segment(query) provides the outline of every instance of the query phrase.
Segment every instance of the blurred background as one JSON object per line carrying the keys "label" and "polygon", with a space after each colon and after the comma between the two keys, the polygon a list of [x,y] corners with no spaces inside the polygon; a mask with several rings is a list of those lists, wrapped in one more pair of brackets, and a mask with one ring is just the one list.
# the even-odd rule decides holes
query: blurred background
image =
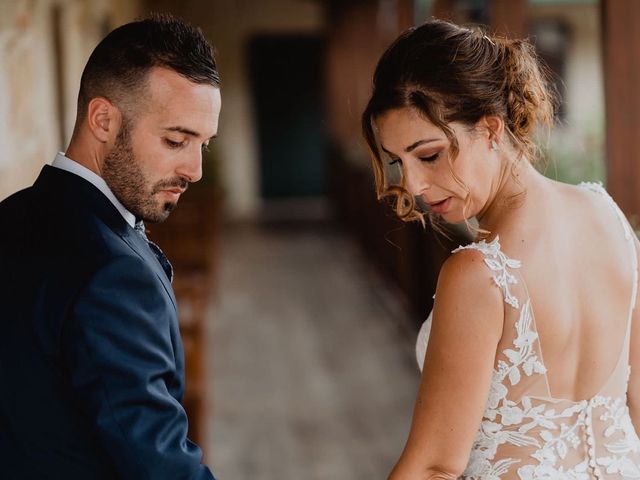
{"label": "blurred background", "polygon": [[415,225],[404,225],[375,199],[369,161],[359,130],[359,116],[369,96],[372,71],[381,52],[400,32],[433,16],[461,23],[483,24],[503,35],[529,38],[553,72],[562,100],[556,128],[542,143],[546,175],[572,183],[587,180],[603,181],[633,223],[640,212],[640,94],[640,1],[632,0],[41,0],[0,0],[0,200],[32,183],[42,166],[66,147],[73,128],[80,75],[90,51],[109,30],[150,12],[170,12],[200,26],[215,46],[223,84],[219,136],[205,160],[203,180],[188,191],[169,221],[148,229],[173,262],[187,362],[186,408],[190,419],[190,436],[202,445],[207,460],[221,479],[383,479],[401,452],[407,433],[419,376],[413,356],[417,328],[430,311],[438,270],[451,249],[467,239],[455,232],[449,240]]}

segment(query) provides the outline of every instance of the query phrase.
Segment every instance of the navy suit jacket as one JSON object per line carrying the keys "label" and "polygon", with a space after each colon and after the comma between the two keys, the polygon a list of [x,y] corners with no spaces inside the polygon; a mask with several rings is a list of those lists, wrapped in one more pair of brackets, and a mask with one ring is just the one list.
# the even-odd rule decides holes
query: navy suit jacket
{"label": "navy suit jacket", "polygon": [[97,188],[77,175],[46,165],[34,185],[0,202],[0,430],[0,478],[12,480],[33,479],[97,480],[106,479],[201,480],[214,478],[208,468],[201,464],[202,452],[187,437],[187,418],[180,403],[184,389],[184,359],[177,318],[176,302],[169,279],[144,239],[126,222],[116,208]]}

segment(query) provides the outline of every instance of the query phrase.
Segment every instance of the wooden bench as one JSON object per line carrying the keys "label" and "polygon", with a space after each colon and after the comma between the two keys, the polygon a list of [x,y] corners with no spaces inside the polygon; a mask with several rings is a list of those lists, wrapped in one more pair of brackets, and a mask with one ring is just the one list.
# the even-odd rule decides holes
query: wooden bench
{"label": "wooden bench", "polygon": [[206,333],[205,329],[207,317],[209,313],[209,303],[215,287],[215,276],[220,197],[214,191],[193,188],[185,193],[167,221],[160,224],[147,225],[149,238],[161,247],[173,265],[174,271],[173,289],[176,295],[181,334],[184,346],[186,386],[183,404],[189,420],[189,438],[201,446],[205,443],[205,416],[207,377],[205,369]]}

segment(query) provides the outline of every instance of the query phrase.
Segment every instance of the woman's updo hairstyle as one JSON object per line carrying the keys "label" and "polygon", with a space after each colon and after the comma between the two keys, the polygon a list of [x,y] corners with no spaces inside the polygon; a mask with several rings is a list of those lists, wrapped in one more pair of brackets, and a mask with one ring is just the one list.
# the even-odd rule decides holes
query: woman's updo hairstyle
{"label": "woman's updo hairstyle", "polygon": [[[414,109],[443,131],[451,143],[449,162],[453,161],[458,153],[458,143],[449,123],[459,122],[472,127],[484,116],[498,116],[503,119],[508,137],[517,153],[518,160],[524,158],[532,162],[537,158],[537,150],[533,135],[537,125],[551,126],[554,117],[555,97],[549,87],[547,74],[538,60],[532,45],[524,40],[513,40],[488,36],[480,30],[461,27],[445,21],[434,20],[404,32],[383,54],[375,70],[372,95],[362,116],[363,133],[371,152],[378,198],[394,197],[396,214],[405,221],[416,220],[424,221],[423,213],[416,209],[415,199],[404,187],[404,178],[399,185],[389,185],[380,148],[374,129],[374,119],[390,110],[408,107]],[[430,216],[432,223],[436,220]]]}

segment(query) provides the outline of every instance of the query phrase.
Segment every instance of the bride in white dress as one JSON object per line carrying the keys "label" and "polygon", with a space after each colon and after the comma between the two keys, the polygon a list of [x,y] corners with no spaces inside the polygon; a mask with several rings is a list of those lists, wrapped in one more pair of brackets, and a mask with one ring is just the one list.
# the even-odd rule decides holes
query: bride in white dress
{"label": "bride in white dress", "polygon": [[[536,158],[533,136],[537,124],[552,124],[553,106],[544,75],[529,43],[495,38],[445,22],[433,21],[403,34],[383,55],[376,70],[372,97],[363,115],[363,129],[372,153],[378,196],[395,198],[397,215],[405,219],[464,223],[474,217],[478,220],[477,241],[455,250],[440,271],[433,312],[420,331],[417,350],[422,376],[407,444],[389,479],[408,480],[463,478],[494,479],[577,479],[640,478],[640,443],[634,427],[640,426],[640,321],[636,307],[639,243],[624,215],[600,184],[567,185],[544,178],[532,165]],[[389,185],[388,163],[400,166],[400,185]],[[417,197],[430,207],[425,215],[416,209]]]}

